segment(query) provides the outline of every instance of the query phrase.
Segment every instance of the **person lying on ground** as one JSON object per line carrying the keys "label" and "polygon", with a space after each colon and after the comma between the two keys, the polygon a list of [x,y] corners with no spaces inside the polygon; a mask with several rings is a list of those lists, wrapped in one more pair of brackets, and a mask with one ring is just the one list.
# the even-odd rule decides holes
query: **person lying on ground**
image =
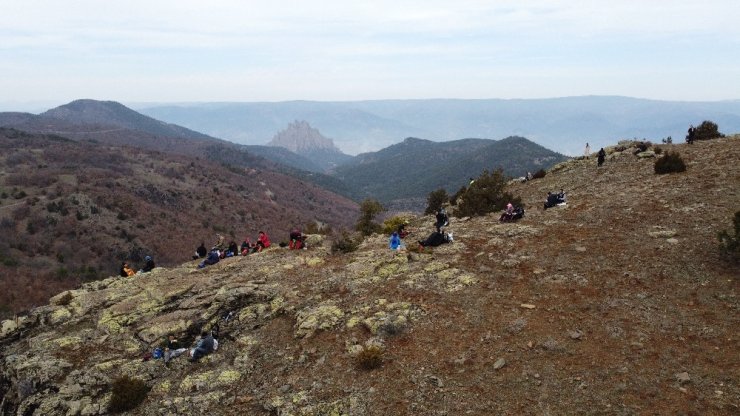
{"label": "person lying on ground", "polygon": [[191,356],[189,360],[193,362],[198,360],[204,356],[213,352],[214,350],[214,338],[209,332],[203,331],[200,339],[192,350],[190,354]]}
{"label": "person lying on ground", "polygon": [[206,259],[201,262],[198,266],[199,269],[205,268],[208,265],[212,265],[218,263],[220,259],[220,254],[217,248],[213,247],[211,251],[208,255]]}

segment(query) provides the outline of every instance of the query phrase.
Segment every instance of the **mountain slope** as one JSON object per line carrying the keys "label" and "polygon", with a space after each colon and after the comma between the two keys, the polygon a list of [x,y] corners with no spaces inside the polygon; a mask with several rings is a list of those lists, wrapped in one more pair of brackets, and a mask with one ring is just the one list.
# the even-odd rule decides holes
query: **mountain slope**
{"label": "mountain slope", "polygon": [[468,139],[445,142],[433,142],[426,140],[410,138],[399,144],[391,146],[378,152],[358,155],[351,162],[336,169],[336,176],[357,192],[356,198],[373,197],[385,202],[398,199],[415,198],[424,198],[433,190],[444,188],[450,193],[467,184],[469,177],[476,177],[485,169],[491,170],[501,167],[507,175],[519,176],[551,166],[558,162],[565,160],[563,156],[550,151],[523,138],[513,137],[498,141],[475,139]]}
{"label": "mountain slope", "polygon": [[260,228],[271,234],[276,242],[284,239],[291,228],[319,221],[337,228],[352,226],[358,211],[355,203],[309,183],[278,172],[253,168],[240,168],[199,158],[86,142],[73,141],[56,136],[35,135],[9,129],[0,129],[0,143],[4,150],[0,159],[0,293],[1,316],[45,301],[51,291],[117,272],[121,261],[128,260],[140,266],[144,255],[152,255],[160,265],[178,264],[189,257],[200,242],[213,243],[217,232],[241,242],[248,234],[254,239]]}
{"label": "mountain slope", "polygon": [[202,140],[213,140],[210,136],[176,125],[163,122],[141,114],[117,102],[111,101],[102,101],[82,99],[51,109],[39,115],[44,119],[56,119],[75,124],[84,124],[108,126],[113,126],[124,129],[143,132],[155,136]]}
{"label": "mountain slope", "polygon": [[[214,162],[230,164],[240,168],[247,168],[281,172],[312,183],[344,195],[350,194],[342,184],[327,176],[319,173],[324,169],[313,167],[311,163],[297,155],[287,155],[283,152],[271,149],[249,148],[192,131],[180,126],[165,123],[140,114],[116,102],[88,100],[78,100],[50,110],[40,115],[24,113],[0,113],[0,127],[5,126],[35,133],[60,135],[74,139],[132,147],[194,157],[210,157]],[[318,172],[311,175],[307,172]]]}
{"label": "mountain slope", "polygon": [[[674,146],[688,163],[687,173],[655,176],[652,161],[614,150],[603,167],[597,170],[594,159],[567,161],[540,179],[512,187],[530,208],[518,224],[498,224],[498,214],[468,219],[452,217],[455,242],[423,253],[390,254],[386,236],[370,236],[355,253],[333,256],[317,236],[306,251],[271,249],[254,256],[229,259],[198,271],[193,262],[129,279],[112,278],[63,293],[19,320],[2,322],[0,385],[7,413],[58,415],[70,413],[105,414],[113,380],[123,374],[138,378],[151,388],[142,404],[129,414],[308,415],[674,414],[736,415],[740,388],[737,383],[738,270],[718,258],[716,232],[730,227],[732,214],[740,207],[740,138]],[[169,333],[190,346],[196,333],[220,323],[219,350],[194,364],[178,356],[166,368],[161,360],[141,361]],[[544,211],[539,208],[547,190],[566,189],[569,205]],[[412,218],[410,243],[431,231],[433,217]]]}

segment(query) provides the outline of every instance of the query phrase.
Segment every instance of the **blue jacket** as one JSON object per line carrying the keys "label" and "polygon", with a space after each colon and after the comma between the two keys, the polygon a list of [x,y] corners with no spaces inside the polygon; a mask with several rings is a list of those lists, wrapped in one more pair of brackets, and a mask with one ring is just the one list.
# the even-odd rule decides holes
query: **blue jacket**
{"label": "blue jacket", "polygon": [[401,245],[401,240],[398,234],[399,233],[394,232],[391,237],[389,245],[390,249],[394,250],[398,249]]}

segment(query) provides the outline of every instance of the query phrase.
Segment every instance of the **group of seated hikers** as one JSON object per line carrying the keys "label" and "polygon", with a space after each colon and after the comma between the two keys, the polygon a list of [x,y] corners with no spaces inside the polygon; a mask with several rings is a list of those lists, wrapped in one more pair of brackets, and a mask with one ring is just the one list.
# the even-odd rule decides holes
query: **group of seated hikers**
{"label": "group of seated hikers", "polygon": [[[122,262],[119,274],[122,277],[128,277],[132,276],[137,273],[131,268],[128,262]],[[140,273],[146,273],[151,271],[155,268],[155,264],[151,256],[145,256],[145,264],[142,269],[139,270]]]}
{"label": "group of seated hikers", "polygon": [[559,193],[554,193],[548,192],[546,200],[544,204],[544,209],[566,204],[566,197],[565,192],[561,189]]}
{"label": "group of seated hikers", "polygon": [[[259,230],[256,242],[252,243],[249,237],[245,238],[239,246],[233,239],[227,246],[223,235],[217,235],[217,241],[209,252],[206,248],[204,242],[201,243],[193,256],[193,260],[204,259],[197,267],[201,268],[215,264],[222,259],[241,255],[244,256],[254,253],[260,252],[264,249],[269,248],[272,244],[266,232]],[[289,234],[289,243],[280,243],[281,248],[287,246],[289,249],[306,249],[306,237],[299,228],[293,228]]]}
{"label": "group of seated hikers", "polygon": [[189,361],[194,362],[207,355],[214,352],[218,349],[218,337],[219,327],[217,323],[210,331],[202,331],[199,338],[195,340],[194,345],[189,348],[180,343],[174,334],[170,334],[159,347],[155,348],[150,358],[158,359],[163,358],[166,366],[171,360],[187,352]]}
{"label": "group of seated hikers", "polygon": [[502,214],[499,219],[500,222],[513,222],[523,218],[524,214],[524,208],[520,206],[514,206],[510,201],[506,207],[506,208]]}
{"label": "group of seated hikers", "polygon": [[[433,247],[452,242],[452,233],[443,232],[443,228],[449,225],[449,218],[444,208],[439,208],[435,216],[435,221],[434,226],[436,230],[432,233],[424,240],[418,240],[419,248],[429,247]],[[405,249],[405,247],[402,240],[410,234],[409,229],[407,231],[408,221],[404,221],[391,235],[389,243],[389,247],[391,250],[398,251]]]}

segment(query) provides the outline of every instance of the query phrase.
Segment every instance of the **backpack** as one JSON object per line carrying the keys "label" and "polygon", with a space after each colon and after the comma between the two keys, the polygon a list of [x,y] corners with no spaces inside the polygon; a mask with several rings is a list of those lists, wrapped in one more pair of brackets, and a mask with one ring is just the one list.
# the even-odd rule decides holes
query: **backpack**
{"label": "backpack", "polygon": [[163,358],[163,351],[160,347],[156,347],[158,348],[155,348],[152,354],[152,358],[155,359],[159,359]]}

